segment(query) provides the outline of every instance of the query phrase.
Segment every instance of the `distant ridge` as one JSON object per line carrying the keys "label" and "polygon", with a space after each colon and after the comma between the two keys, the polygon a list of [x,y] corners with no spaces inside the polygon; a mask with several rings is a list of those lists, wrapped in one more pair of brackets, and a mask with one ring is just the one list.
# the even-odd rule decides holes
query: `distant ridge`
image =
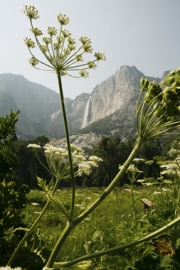
{"label": "distant ridge", "polygon": [[[139,84],[140,78],[145,75],[134,66],[121,66],[116,73],[97,85],[94,89],[91,94],[83,93],[78,96],[73,100],[67,98],[65,99],[67,115],[70,133],[74,133],[83,128],[83,132],[89,132],[115,134],[121,134],[124,138],[135,132],[134,125],[135,105],[139,91]],[[28,80],[21,75],[7,74],[0,74],[0,116],[8,114],[11,109],[16,111],[20,108],[19,120],[17,124],[17,134],[21,137],[27,139],[31,139],[44,134],[50,138],[64,137],[64,129],[61,108],[60,110],[59,94],[54,91],[39,84],[34,83]],[[161,78],[145,77],[159,82]]]}

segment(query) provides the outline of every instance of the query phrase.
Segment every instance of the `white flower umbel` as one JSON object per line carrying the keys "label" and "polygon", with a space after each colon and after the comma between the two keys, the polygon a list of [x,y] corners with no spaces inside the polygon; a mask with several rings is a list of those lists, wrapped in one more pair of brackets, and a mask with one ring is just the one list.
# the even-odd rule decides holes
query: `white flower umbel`
{"label": "white flower umbel", "polygon": [[[130,164],[127,170],[127,172],[129,172],[133,174],[139,173],[143,173],[143,171],[139,170],[134,164]],[[125,165],[120,165],[122,166],[119,166],[120,171],[124,166]]]}
{"label": "white flower umbel", "polygon": [[[53,146],[47,143],[44,147],[47,161],[49,168],[52,174],[59,179],[65,179],[70,178],[70,168],[68,156],[68,152],[66,148],[58,147]],[[75,145],[71,143],[71,148],[72,162],[74,170],[74,175],[77,176],[81,176],[84,174],[88,175],[92,172],[92,168],[94,167],[98,167],[98,163],[103,160],[102,159],[95,156],[92,156],[88,159],[83,150]]]}
{"label": "white flower umbel", "polygon": [[139,179],[135,182],[142,183],[143,183],[147,180],[143,179]]}
{"label": "white flower umbel", "polygon": [[36,149],[41,148],[41,146],[36,144],[30,144],[26,147],[29,148],[35,148]]}
{"label": "white flower umbel", "polygon": [[135,163],[141,163],[145,162],[145,159],[141,158],[134,158],[133,161]]}
{"label": "white flower umbel", "polygon": [[[69,75],[76,78],[81,77],[87,78],[89,74],[87,70],[96,68],[96,62],[107,59],[103,53],[99,52],[94,53],[94,59],[84,62],[84,55],[87,54],[92,53],[93,50],[90,38],[84,37],[80,37],[79,41],[79,45],[76,49],[76,41],[71,37],[71,33],[66,29],[63,29],[65,25],[69,24],[69,18],[61,13],[57,15],[58,28],[52,27],[47,27],[47,36],[43,36],[43,34],[41,30],[33,26],[33,20],[39,18],[39,13],[37,9],[33,6],[25,6],[23,11],[25,15],[29,18],[31,26],[31,31],[34,37],[34,41],[30,38],[26,37],[24,41],[27,46],[32,57],[29,59],[29,63],[36,68],[40,64],[45,65],[48,69],[53,70],[60,72],[61,76]],[[37,46],[40,50],[44,57],[43,61],[36,57],[32,50]],[[78,72],[76,75],[72,74],[73,70]],[[38,38],[42,36],[41,40]]]}
{"label": "white flower umbel", "polygon": [[149,182],[145,183],[142,183],[142,185],[149,186],[153,185],[153,183],[147,183]]}
{"label": "white flower umbel", "polygon": [[94,162],[97,163],[104,160],[102,160],[102,159],[96,156],[91,156],[90,155],[89,160]]}
{"label": "white flower umbel", "polygon": [[172,163],[174,162],[168,164],[164,164],[159,167],[164,171],[162,171],[159,173],[162,175],[180,175],[180,168],[178,164],[176,163]]}

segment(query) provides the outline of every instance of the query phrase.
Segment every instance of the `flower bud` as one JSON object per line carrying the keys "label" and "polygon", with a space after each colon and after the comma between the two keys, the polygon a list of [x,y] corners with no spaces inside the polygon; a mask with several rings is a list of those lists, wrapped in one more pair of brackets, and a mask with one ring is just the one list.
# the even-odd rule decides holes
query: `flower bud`
{"label": "flower bud", "polygon": [[72,44],[68,44],[68,49],[71,51],[76,49],[76,46]]}
{"label": "flower bud", "polygon": [[43,37],[43,39],[42,39],[46,44],[46,45],[50,43],[51,43],[51,39],[47,37]]}
{"label": "flower bud", "polygon": [[100,60],[104,60],[105,62],[106,58],[105,54],[101,53],[102,52],[98,52],[94,54],[95,58],[99,61]]}
{"label": "flower bud", "polygon": [[72,37],[68,37],[68,40],[69,44],[73,45],[77,43],[75,41]]}
{"label": "flower bud", "polygon": [[83,45],[87,44],[91,44],[91,40],[89,38],[85,37],[82,37],[78,40],[80,40],[80,43],[81,41]]}
{"label": "flower bud", "polygon": [[39,62],[38,61],[35,57],[31,57],[33,58],[29,59],[29,63],[33,66],[36,66]]}
{"label": "flower bud", "polygon": [[81,77],[87,78],[89,74],[86,70],[81,70],[79,73]]}
{"label": "flower bud", "polygon": [[62,43],[64,40],[65,39],[61,36],[57,36],[56,38],[58,43]]}
{"label": "flower bud", "polygon": [[83,48],[84,52],[91,53],[92,53],[93,49],[91,45],[92,44],[85,44],[81,47]]}
{"label": "flower bud", "polygon": [[54,27],[48,27],[47,32],[50,36],[55,36],[57,33],[57,29]]}
{"label": "flower bud", "polygon": [[93,62],[89,62],[91,61],[87,62],[88,67],[90,68],[94,68],[94,69],[98,66]]}
{"label": "flower bud", "polygon": [[38,10],[33,6],[24,6],[24,10],[23,11],[26,16],[30,19],[35,19],[39,18]]}
{"label": "flower bud", "polygon": [[77,62],[84,61],[82,55],[81,54],[79,55],[75,55],[75,58]]}
{"label": "flower bud", "polygon": [[41,45],[41,48],[44,53],[48,51],[48,47],[45,45]]}
{"label": "flower bud", "polygon": [[53,46],[55,50],[57,50],[62,46],[60,44],[56,42],[57,43],[53,43]]}
{"label": "flower bud", "polygon": [[148,85],[149,85],[149,81],[143,77],[142,77],[140,81],[140,89],[143,91],[147,91]]}
{"label": "flower bud", "polygon": [[164,84],[168,86],[171,86],[174,81],[174,77],[176,73],[176,70],[172,70],[164,79],[161,84]]}
{"label": "flower bud", "polygon": [[26,37],[24,41],[28,48],[34,48],[35,46],[35,42],[29,38]]}
{"label": "flower bud", "polygon": [[33,28],[31,29],[30,29],[35,36],[39,36],[43,34],[41,30],[37,28]]}
{"label": "flower bud", "polygon": [[62,25],[67,25],[69,22],[69,17],[67,17],[67,16],[60,13],[60,14],[57,15],[57,19],[60,23]]}
{"label": "flower bud", "polygon": [[71,34],[68,30],[64,29],[63,31],[62,29],[62,33],[65,38],[70,36]]}

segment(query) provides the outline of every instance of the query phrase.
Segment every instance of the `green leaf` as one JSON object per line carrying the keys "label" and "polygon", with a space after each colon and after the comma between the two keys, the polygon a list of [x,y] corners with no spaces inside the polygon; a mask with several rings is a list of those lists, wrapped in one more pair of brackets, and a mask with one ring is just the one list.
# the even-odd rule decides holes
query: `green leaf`
{"label": "green leaf", "polygon": [[46,184],[46,180],[43,179],[37,176],[36,175],[37,178],[38,186],[41,187],[42,190],[46,192],[48,192],[48,190],[49,190],[47,185]]}
{"label": "green leaf", "polygon": [[48,194],[48,197],[51,202],[59,209],[60,209],[61,212],[67,217],[69,218],[67,219],[71,219],[66,209],[63,205],[54,195],[50,194]]}

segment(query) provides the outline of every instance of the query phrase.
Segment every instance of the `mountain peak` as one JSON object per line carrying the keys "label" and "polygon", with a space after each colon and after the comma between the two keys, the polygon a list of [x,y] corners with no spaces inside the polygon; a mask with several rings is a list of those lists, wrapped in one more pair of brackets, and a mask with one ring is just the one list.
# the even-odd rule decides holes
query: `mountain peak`
{"label": "mountain peak", "polygon": [[[33,138],[37,136],[45,135],[51,138],[55,138],[64,136],[64,130],[62,112],[59,103],[59,94],[52,90],[41,85],[29,81],[21,75],[8,74],[0,74],[0,93],[1,97],[0,102],[0,115],[8,114],[10,109],[17,111],[19,108],[20,110],[19,120],[18,123],[17,134],[24,138],[29,139]],[[131,112],[134,112],[134,104],[138,97],[140,78],[145,75],[134,66],[123,65],[114,74],[96,86],[91,94],[87,93],[82,93],[73,100],[67,98],[65,99],[69,130],[71,134],[95,122],[115,114],[117,112],[121,112],[120,115],[125,115],[125,111],[130,110],[130,106],[132,108]],[[112,122],[111,127],[114,125],[113,129],[116,130],[116,125]],[[128,122],[124,117],[124,121]]]}

